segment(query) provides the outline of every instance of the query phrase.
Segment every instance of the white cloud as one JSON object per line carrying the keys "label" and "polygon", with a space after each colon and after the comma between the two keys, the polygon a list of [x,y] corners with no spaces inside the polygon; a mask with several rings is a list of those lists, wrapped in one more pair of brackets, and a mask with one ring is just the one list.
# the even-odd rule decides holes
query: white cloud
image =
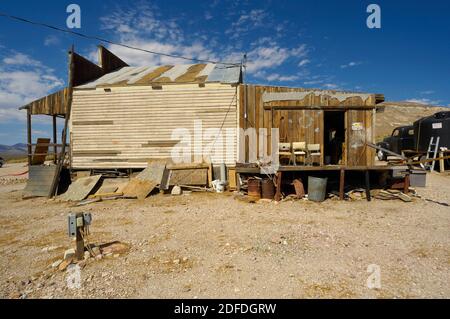
{"label": "white cloud", "polygon": [[421,95],[431,95],[435,93],[435,91],[431,90],[428,90],[420,92]]}
{"label": "white cloud", "polygon": [[[167,54],[185,56],[203,60],[219,60],[218,56],[210,49],[206,46],[201,38],[194,41],[186,41],[183,29],[180,27],[175,19],[159,19],[155,12],[160,11],[146,3],[139,3],[134,9],[126,10],[119,7],[111,14],[100,19],[102,23],[102,29],[113,32],[118,40],[122,43],[147,50]],[[195,62],[159,55],[155,55],[115,45],[110,45],[109,48],[126,62],[132,65],[138,66],[147,65],[156,65],[180,63],[195,63]],[[96,56],[93,51],[90,56]]]}
{"label": "white cloud", "polygon": [[0,63],[0,122],[4,122],[24,119],[24,113],[19,111],[18,108],[34,100],[47,95],[58,88],[64,85],[64,82],[53,74],[53,70],[44,66],[41,62],[34,59],[25,54],[14,52],[11,55],[3,59]]}
{"label": "white cloud", "polygon": [[27,55],[26,55],[22,53],[17,53],[17,52],[12,55],[3,59],[3,63],[6,65],[13,66],[19,66],[38,67],[42,67],[42,63],[38,61],[33,59]]}
{"label": "white cloud", "polygon": [[343,69],[357,66],[362,64],[362,62],[350,61],[352,62],[350,62],[346,64],[341,65],[340,67]]}
{"label": "white cloud", "polygon": [[259,46],[250,51],[247,56],[249,61],[246,69],[250,72],[256,72],[262,69],[278,67],[284,63],[290,58],[301,58],[307,55],[306,45],[303,44],[296,48],[292,48],[281,47],[277,45],[269,46]]}
{"label": "white cloud", "polygon": [[237,20],[231,24],[230,28],[225,31],[225,34],[229,35],[231,39],[237,39],[245,33],[258,28],[270,24],[267,20],[268,16],[268,13],[261,9],[253,9],[249,11],[242,11]]}
{"label": "white cloud", "polygon": [[299,62],[298,66],[301,67],[306,65],[310,63],[310,60],[308,59],[303,59]]}
{"label": "white cloud", "polygon": [[57,36],[51,35],[47,37],[46,37],[44,41],[44,45],[47,46],[57,45],[60,43],[60,39]]}
{"label": "white cloud", "polygon": [[332,83],[325,83],[327,84],[323,84],[322,87],[324,87],[326,89],[335,90],[339,88],[339,85]]}
{"label": "white cloud", "polygon": [[282,75],[275,73],[273,74],[267,75],[265,78],[269,81],[287,82],[294,81],[299,79],[299,76],[295,75]]}
{"label": "white cloud", "polygon": [[406,100],[408,102],[421,104],[426,105],[438,105],[442,102],[439,100],[433,100],[425,98],[414,98]]}
{"label": "white cloud", "polygon": [[211,20],[213,18],[213,14],[212,16],[211,12],[207,11],[208,12],[205,12],[204,16],[205,20]]}
{"label": "white cloud", "polygon": [[[202,33],[191,34],[183,32],[186,28],[180,21],[169,17],[161,20],[157,14],[160,10],[145,3],[140,3],[137,8],[126,10],[119,8],[109,15],[101,18],[103,29],[113,32],[115,39],[128,45],[166,54],[179,55],[202,60],[222,61],[239,63],[243,57],[244,53],[237,50],[240,46],[235,41],[231,44],[225,44],[216,40],[214,35]],[[251,75],[263,70],[267,70],[279,67],[289,61],[296,63],[307,58],[308,50],[305,44],[290,46],[282,46],[272,37],[263,35],[250,43],[247,53],[247,72]],[[190,63],[194,62],[158,55],[154,55],[114,45],[109,45],[111,50],[125,61],[133,65],[152,65]],[[240,14],[239,19],[232,24],[233,28],[248,27],[252,28],[262,26],[267,14],[263,10],[255,9]],[[282,76],[285,81],[293,78],[290,74]],[[90,56],[94,57],[96,53],[92,52]]]}

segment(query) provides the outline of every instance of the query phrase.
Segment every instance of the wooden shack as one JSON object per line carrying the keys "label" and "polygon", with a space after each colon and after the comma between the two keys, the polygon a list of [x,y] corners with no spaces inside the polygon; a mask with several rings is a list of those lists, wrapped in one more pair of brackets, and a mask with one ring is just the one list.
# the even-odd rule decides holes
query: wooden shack
{"label": "wooden shack", "polygon": [[[206,160],[214,164],[224,163],[231,167],[237,166],[244,170],[254,165],[257,159],[251,156],[248,136],[240,133],[253,129],[256,133],[256,153],[265,155],[278,153],[271,144],[286,144],[301,143],[318,146],[314,163],[298,165],[291,162],[281,165],[281,170],[297,170],[337,168],[367,169],[374,165],[375,152],[366,144],[374,142],[376,105],[384,100],[383,95],[242,84],[241,65],[198,64],[132,67],[101,46],[99,50],[99,66],[70,51],[71,86],[60,91],[24,106],[28,115],[28,143],[31,157],[31,115],[47,115],[67,118],[67,151],[68,165],[72,170],[113,169],[141,169],[147,166],[148,160],[174,157],[173,148],[183,142],[192,149],[191,161]],[[205,149],[214,146],[219,135],[228,142],[227,147],[205,156]],[[185,141],[183,133],[203,136],[200,144],[194,139]],[[331,139],[339,141],[339,152],[332,148]],[[55,127],[52,146],[58,145]],[[272,135],[273,129],[278,129],[276,140]],[[209,138],[203,137],[209,128]],[[201,131],[196,131],[199,122]]]}

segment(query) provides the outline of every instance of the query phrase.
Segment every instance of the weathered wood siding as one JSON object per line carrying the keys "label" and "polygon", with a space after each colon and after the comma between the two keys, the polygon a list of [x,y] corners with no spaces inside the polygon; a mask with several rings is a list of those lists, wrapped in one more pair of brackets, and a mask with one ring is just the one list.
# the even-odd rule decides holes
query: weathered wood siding
{"label": "weathered wood siding", "polygon": [[[146,168],[149,159],[170,158],[172,148],[181,141],[172,138],[173,131],[180,128],[187,129],[191,135],[192,148],[199,152],[200,146],[194,143],[194,122],[201,119],[203,131],[212,128],[218,130],[222,129],[223,141],[233,145],[228,152],[216,149],[220,142],[220,137],[214,145],[216,150],[209,153],[214,164],[224,162],[232,166],[236,162],[237,94],[237,87],[232,85],[210,84],[200,87],[196,84],[187,84],[183,85],[167,85],[160,88],[153,88],[149,86],[100,88],[93,90],[85,90],[75,89],[72,108],[71,123],[72,167],[76,169],[109,168]],[[214,143],[215,138],[203,139],[202,150]]]}
{"label": "weathered wood siding", "polygon": [[[322,157],[320,161],[323,166],[324,160],[324,112],[328,110],[340,110],[346,112],[346,142],[343,159],[346,166],[374,166],[375,151],[364,144],[368,142],[374,142],[374,111],[377,101],[377,95],[368,93],[366,101],[356,94],[342,101],[331,98],[324,98],[319,95],[309,95],[302,100],[263,102],[263,96],[265,92],[271,93],[288,92],[303,92],[307,89],[250,85],[241,85],[239,92],[239,127],[244,129],[253,128],[258,132],[260,128],[267,128],[267,137],[257,135],[257,154],[259,154],[260,138],[264,139],[262,144],[266,144],[267,155],[271,154],[271,128],[279,128],[280,142],[305,142],[309,144],[321,144]],[[246,163],[249,159],[248,140],[241,140],[237,143],[244,143]],[[361,131],[355,127],[351,127],[355,123],[361,124]]]}

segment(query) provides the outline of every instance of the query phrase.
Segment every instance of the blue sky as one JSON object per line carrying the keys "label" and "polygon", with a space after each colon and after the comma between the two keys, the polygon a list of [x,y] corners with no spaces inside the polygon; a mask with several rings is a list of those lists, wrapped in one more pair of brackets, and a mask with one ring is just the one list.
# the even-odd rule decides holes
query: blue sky
{"label": "blue sky", "polygon": [[[244,52],[249,57],[246,82],[253,83],[383,93],[390,101],[409,100],[430,104],[450,106],[450,2],[442,0],[424,1],[337,0],[307,1],[185,1],[181,0],[149,1],[39,1],[5,0],[0,3],[0,11],[54,25],[64,27],[67,19],[66,7],[73,2],[81,6],[81,32],[152,50],[204,59],[240,61]],[[19,106],[64,87],[67,76],[67,49],[74,43],[77,52],[95,60],[96,42],[71,36],[47,29],[18,23],[0,17],[0,144],[12,144],[25,141],[25,113],[17,110]],[[149,65],[185,62],[113,46],[107,46],[131,65]],[[366,8],[371,2],[381,6],[381,29],[368,29]],[[34,122],[35,136],[50,136],[49,118],[40,117]]]}

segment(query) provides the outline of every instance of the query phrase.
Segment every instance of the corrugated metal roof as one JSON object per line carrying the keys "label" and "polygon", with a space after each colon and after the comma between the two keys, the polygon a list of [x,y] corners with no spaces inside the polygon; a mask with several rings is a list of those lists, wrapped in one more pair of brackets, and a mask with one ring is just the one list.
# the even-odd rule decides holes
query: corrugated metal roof
{"label": "corrugated metal roof", "polygon": [[77,87],[83,89],[93,88],[105,86],[116,86],[164,84],[195,83],[218,83],[235,84],[240,82],[241,78],[241,70],[240,66],[227,66],[215,64],[186,64],[184,65],[172,65],[158,66],[136,67],[124,67],[117,71],[109,73],[94,81]]}

